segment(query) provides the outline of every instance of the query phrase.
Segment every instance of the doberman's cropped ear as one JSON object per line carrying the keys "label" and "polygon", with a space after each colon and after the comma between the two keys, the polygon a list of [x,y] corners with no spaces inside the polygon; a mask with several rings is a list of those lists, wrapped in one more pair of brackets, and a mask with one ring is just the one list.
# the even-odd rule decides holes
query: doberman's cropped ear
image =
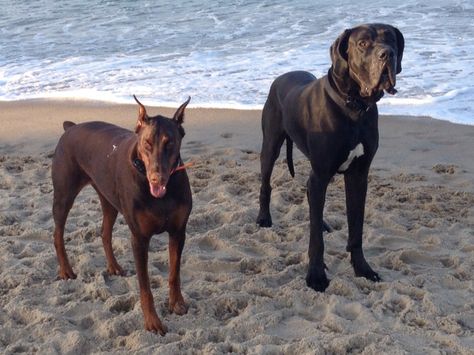
{"label": "doberman's cropped ear", "polygon": [[348,56],[347,52],[348,46],[348,41],[352,31],[351,29],[346,29],[335,41],[330,48],[330,52],[332,63],[332,71],[336,76],[341,77],[345,75],[348,70]]}
{"label": "doberman's cropped ear", "polygon": [[191,99],[190,95],[187,100],[178,108],[174,115],[173,119],[177,121],[180,126],[183,123],[184,119],[184,112],[186,107],[190,101]]}
{"label": "doberman's cropped ear", "polygon": [[143,104],[137,99],[135,95],[132,95],[139,106],[139,112],[136,126],[135,131],[135,133],[139,133],[138,132],[144,123],[148,120],[148,116],[146,112],[146,110]]}
{"label": "doberman's cropped ear", "polygon": [[399,74],[402,70],[402,64],[401,66],[403,56],[404,46],[405,44],[404,37],[401,32],[397,28],[393,27],[393,29],[396,35],[397,41],[397,69],[396,74]]}

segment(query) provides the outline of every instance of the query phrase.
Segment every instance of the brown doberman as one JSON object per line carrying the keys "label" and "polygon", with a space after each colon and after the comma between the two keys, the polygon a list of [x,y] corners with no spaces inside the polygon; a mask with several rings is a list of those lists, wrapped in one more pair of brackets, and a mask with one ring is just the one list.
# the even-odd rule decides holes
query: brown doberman
{"label": "brown doberman", "polygon": [[327,187],[332,177],[337,173],[344,174],[349,235],[347,249],[351,254],[351,261],[356,275],[378,282],[381,278],[367,263],[362,250],[362,236],[369,167],[378,147],[378,112],[376,103],[385,93],[395,94],[396,76],[402,69],[401,65],[404,48],[404,37],[396,27],[384,24],[367,24],[345,30],[330,47],[332,65],[327,74],[318,80],[310,73],[302,71],[289,72],[275,79],[272,85],[262,113],[263,140],[261,154],[261,175],[260,208],[257,223],[263,227],[269,227],[272,223],[269,206],[271,193],[270,179],[274,164],[279,155],[283,141],[287,141],[287,160],[290,173],[294,175],[292,159],[292,142],[309,158],[312,170],[307,185],[307,193],[310,210],[309,268],[306,279],[307,285],[317,291],[323,291],[330,285],[325,273],[323,229],[328,229],[323,220],[323,212]]}
{"label": "brown doberman", "polygon": [[152,235],[167,231],[169,235],[169,311],[180,315],[185,314],[188,308],[181,293],[180,284],[180,260],[185,241],[186,226],[192,207],[192,196],[188,178],[180,156],[181,141],[185,133],[183,127],[184,112],[190,98],[178,108],[172,119],[161,116],[149,117],[144,106],[134,97],[140,107],[135,132],[104,122],[90,122],[77,124],[67,121],[63,124],[65,131],[59,141],[54,154],[52,166],[52,178],[54,190],[53,215],[55,224],[54,240],[59,266],[59,277],[64,280],[77,278],[68,260],[64,243],[64,227],[69,212],[77,195],[83,187],[90,183],[99,196],[103,214],[102,231],[102,239],[107,261],[107,272],[112,275],[125,275],[114,256],[111,241],[112,229],[118,213],[122,213],[131,231],[132,237],[131,241],[140,291],[140,297],[146,329],[164,335],[166,331],[155,310],[147,269],[149,243]]}

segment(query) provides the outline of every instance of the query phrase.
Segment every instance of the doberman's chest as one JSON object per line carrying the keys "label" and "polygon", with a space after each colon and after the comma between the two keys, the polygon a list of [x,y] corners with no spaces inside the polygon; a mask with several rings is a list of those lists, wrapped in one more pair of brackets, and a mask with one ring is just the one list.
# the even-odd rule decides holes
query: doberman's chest
{"label": "doberman's chest", "polygon": [[168,213],[164,213],[160,210],[156,211],[151,209],[144,209],[142,210],[136,211],[133,213],[133,217],[136,224],[140,231],[144,235],[148,235],[159,234],[166,231],[169,223],[170,217]]}
{"label": "doberman's chest", "polygon": [[191,200],[183,198],[186,196],[177,197],[170,190],[165,197],[160,199],[149,196],[136,200],[134,204],[125,211],[122,211],[130,217],[126,219],[142,233],[140,234],[150,236],[156,234],[179,229],[185,225],[191,210]]}

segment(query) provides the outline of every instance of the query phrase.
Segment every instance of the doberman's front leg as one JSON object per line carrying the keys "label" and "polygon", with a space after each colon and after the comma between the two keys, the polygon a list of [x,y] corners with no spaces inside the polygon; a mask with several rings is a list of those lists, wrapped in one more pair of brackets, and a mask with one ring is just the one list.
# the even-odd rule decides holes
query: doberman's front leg
{"label": "doberman's front leg", "polygon": [[308,252],[309,256],[309,266],[306,279],[307,285],[317,291],[322,292],[328,287],[329,283],[325,272],[324,253],[323,230],[323,212],[325,200],[326,189],[330,179],[316,175],[312,170],[308,183],[308,190],[307,194],[310,210],[310,240]]}
{"label": "doberman's front leg", "polygon": [[349,235],[348,240],[347,251],[351,253],[351,263],[353,266],[356,277],[363,277],[376,282],[381,280],[380,276],[369,266],[364,256],[362,246],[362,242],[364,215],[367,188],[368,168],[361,171],[357,169],[349,170],[345,175],[346,204]]}
{"label": "doberman's front leg", "polygon": [[180,282],[180,268],[182,251],[185,243],[185,231],[178,233],[170,233],[169,240],[169,311],[181,315],[186,314],[188,310],[188,306],[185,302],[181,293]]}
{"label": "doberman's front leg", "polygon": [[140,291],[140,300],[145,322],[145,329],[163,335],[165,335],[167,331],[166,327],[163,325],[156,312],[150,285],[148,273],[148,252],[150,237],[145,237],[134,234],[132,236],[132,245]]}

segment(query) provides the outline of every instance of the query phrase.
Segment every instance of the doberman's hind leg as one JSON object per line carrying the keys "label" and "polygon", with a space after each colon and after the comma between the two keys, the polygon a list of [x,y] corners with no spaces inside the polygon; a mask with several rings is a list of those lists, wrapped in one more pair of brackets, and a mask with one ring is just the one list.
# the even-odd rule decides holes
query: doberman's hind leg
{"label": "doberman's hind leg", "polygon": [[126,274],[122,268],[118,263],[115,257],[112,246],[112,234],[113,226],[117,218],[118,212],[95,187],[96,192],[98,193],[102,209],[103,214],[102,229],[102,240],[106,258],[107,262],[107,270],[108,274],[113,275],[118,275],[123,276]]}
{"label": "doberman's hind leg", "polygon": [[87,178],[78,173],[68,173],[66,164],[53,164],[52,172],[54,193],[53,202],[53,217],[55,225],[54,232],[54,244],[59,265],[59,272],[58,277],[65,280],[70,279],[75,279],[76,275],[73,271],[68,259],[64,242],[64,230],[67,217],[77,195],[80,191],[87,183]]}
{"label": "doberman's hind leg", "polygon": [[271,189],[270,181],[275,162],[279,155],[281,147],[285,139],[286,135],[282,126],[281,111],[271,103],[269,98],[265,104],[262,114],[262,125],[263,137],[262,148],[260,157],[261,167],[261,184],[259,200],[260,208],[256,223],[262,227],[271,227],[272,221],[270,210]]}

